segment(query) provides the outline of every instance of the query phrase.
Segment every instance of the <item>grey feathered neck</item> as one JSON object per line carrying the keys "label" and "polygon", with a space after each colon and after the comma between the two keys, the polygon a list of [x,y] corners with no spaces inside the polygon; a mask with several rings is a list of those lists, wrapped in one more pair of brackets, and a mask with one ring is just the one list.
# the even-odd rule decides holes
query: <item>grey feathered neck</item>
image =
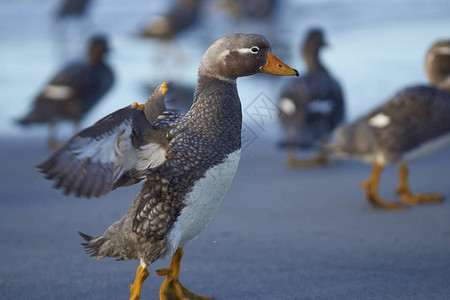
{"label": "grey feathered neck", "polygon": [[240,148],[242,119],[241,105],[235,80],[223,80],[208,76],[199,75],[197,88],[195,93],[194,102],[190,110],[186,115],[187,123],[195,122],[196,126],[192,126],[198,131],[202,131],[206,135],[211,135],[228,140],[226,143],[232,143],[231,148],[236,149]]}

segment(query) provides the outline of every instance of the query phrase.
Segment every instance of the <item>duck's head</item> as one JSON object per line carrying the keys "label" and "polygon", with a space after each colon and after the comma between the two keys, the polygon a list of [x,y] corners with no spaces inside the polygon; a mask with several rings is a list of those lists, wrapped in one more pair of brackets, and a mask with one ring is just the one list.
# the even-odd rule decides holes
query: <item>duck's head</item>
{"label": "duck's head", "polygon": [[301,52],[302,50],[302,55],[305,57],[313,56],[317,56],[320,49],[328,45],[326,41],[325,40],[323,32],[320,28],[311,28],[307,33],[303,42]]}
{"label": "duck's head", "polygon": [[264,36],[256,34],[232,34],[223,37],[217,40],[208,48],[203,57],[199,71],[199,74],[226,80],[234,80],[239,77],[252,75],[260,72],[282,76],[299,75],[297,71],[284,63],[271,53],[271,48],[270,43]]}
{"label": "duck's head", "polygon": [[450,40],[442,40],[435,42],[430,49],[430,51],[433,51],[442,52],[446,54],[448,54],[450,46]]}
{"label": "duck's head", "polygon": [[91,63],[98,63],[102,62],[104,55],[109,51],[108,42],[106,36],[100,35],[96,35],[91,38],[89,43],[88,54],[88,58]]}
{"label": "duck's head", "polygon": [[426,74],[431,84],[447,92],[450,92],[450,79],[449,81],[450,73],[450,40],[440,40],[432,45],[432,46],[428,51],[426,55],[425,64],[425,68]]}

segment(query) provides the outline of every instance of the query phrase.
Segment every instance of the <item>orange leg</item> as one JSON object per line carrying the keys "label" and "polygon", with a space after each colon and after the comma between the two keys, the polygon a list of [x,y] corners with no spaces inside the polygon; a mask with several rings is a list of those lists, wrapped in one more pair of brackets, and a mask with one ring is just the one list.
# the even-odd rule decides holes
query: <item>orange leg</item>
{"label": "orange leg", "polygon": [[59,143],[56,138],[56,124],[54,123],[50,123],[49,126],[49,132],[47,145],[50,150],[55,151],[59,149],[61,145]]}
{"label": "orange leg", "polygon": [[329,163],[329,158],[327,154],[324,150],[319,150],[318,154],[309,159],[308,158],[309,163],[313,166],[325,165]]}
{"label": "orange leg", "polygon": [[380,177],[382,172],[384,168],[383,164],[378,162],[374,162],[372,172],[368,180],[362,183],[360,187],[364,190],[367,198],[374,206],[380,208],[388,210],[400,210],[404,208],[403,204],[397,203],[391,203],[387,202],[380,197],[378,193]]}
{"label": "orange leg", "polygon": [[205,300],[214,300],[214,298],[206,297],[198,295],[190,291],[182,285],[179,281],[179,277],[181,260],[183,255],[183,248],[178,248],[172,257],[169,268],[167,269],[160,269],[155,272],[160,276],[166,276],[164,281],[160,288],[160,300],[168,300],[174,298],[180,300],[190,300],[184,295],[187,295],[196,299]]}
{"label": "orange leg", "polygon": [[149,273],[147,269],[141,265],[140,264],[137,270],[135,280],[133,284],[130,284],[130,295],[129,300],[139,300],[140,298],[140,294],[143,282],[149,275]]}
{"label": "orange leg", "polygon": [[287,166],[291,168],[295,168],[298,167],[300,161],[299,160],[296,155],[296,152],[295,147],[288,147],[287,150],[287,155],[286,162]]}
{"label": "orange leg", "polygon": [[421,203],[434,202],[438,202],[443,201],[444,198],[442,194],[413,194],[410,189],[408,178],[408,173],[409,173],[407,165],[404,163],[399,163],[398,174],[399,179],[398,186],[396,193],[404,203],[411,205],[415,205]]}
{"label": "orange leg", "polygon": [[291,147],[287,149],[287,158],[286,162],[288,167],[293,168],[305,168],[314,167],[327,164],[329,162],[328,157],[328,156],[325,151],[321,151],[316,155],[308,159],[298,159],[296,155],[295,147]]}

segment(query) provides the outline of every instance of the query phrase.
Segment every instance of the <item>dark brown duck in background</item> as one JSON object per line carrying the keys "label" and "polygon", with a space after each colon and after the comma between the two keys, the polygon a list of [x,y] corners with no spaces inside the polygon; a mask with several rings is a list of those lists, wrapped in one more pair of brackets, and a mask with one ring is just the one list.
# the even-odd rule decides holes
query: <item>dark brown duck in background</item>
{"label": "dark brown duck in background", "polygon": [[441,40],[432,45],[426,55],[425,64],[425,70],[431,85],[449,93],[450,93],[450,40]]}
{"label": "dark brown duck in background", "polygon": [[80,17],[84,16],[87,12],[91,3],[91,0],[62,0],[58,9],[56,15],[58,19],[61,19],[69,17]]}
{"label": "dark brown duck in background", "polygon": [[[408,183],[408,169],[407,164],[418,157],[425,155],[450,143],[450,94],[433,87],[423,86],[414,86],[401,90],[383,105],[349,125],[343,125],[336,129],[335,141],[330,147],[339,158],[356,158],[373,164],[373,170],[368,180],[361,185],[369,201],[377,207],[392,210],[403,209],[405,204],[412,205],[427,202],[436,202],[444,200],[441,194],[413,194]],[[396,193],[404,203],[397,203],[387,202],[378,195],[378,191],[381,173],[386,164],[392,164],[399,163],[399,181]]]}
{"label": "dark brown duck in background", "polygon": [[[403,209],[407,205],[430,202],[438,202],[443,200],[444,196],[440,194],[413,194],[410,188],[408,176],[408,163],[417,158],[428,154],[440,148],[450,144],[450,112],[449,75],[450,67],[450,41],[441,41],[434,44],[426,54],[425,63],[426,72],[432,86],[414,86],[403,89],[396,94],[383,105],[349,125],[343,125],[336,129],[334,142],[329,148],[340,158],[356,158],[373,164],[372,172],[368,180],[363,182],[361,186],[370,202],[377,207],[390,210]],[[399,163],[398,171],[399,181],[396,193],[404,203],[397,203],[387,202],[378,195],[380,177],[385,164]]]}
{"label": "dark brown duck in background", "polygon": [[[184,114],[189,110],[193,103],[193,97],[195,93],[195,87],[187,84],[171,82],[172,81],[167,81],[168,85],[168,91],[165,97],[165,105],[168,112],[175,113],[180,113]],[[144,90],[146,94],[152,94],[155,89],[155,85],[151,86],[146,86]]]}
{"label": "dark brown duck in background", "polygon": [[[308,69],[308,73],[298,78],[292,78],[282,89],[279,105],[280,113],[279,120],[282,126],[284,139],[280,144],[287,149],[287,166],[292,167],[307,167],[326,163],[328,159],[326,153],[322,148],[333,129],[344,120],[344,100],[340,85],[327,70],[320,60],[320,50],[327,45],[324,39],[322,29],[312,29],[307,33],[306,38],[302,46],[302,54]],[[297,159],[296,148],[304,148],[319,147],[319,152],[316,156],[306,160]]]}
{"label": "dark brown duck in background", "polygon": [[78,132],[82,118],[87,114],[110,89],[113,84],[113,73],[109,66],[104,61],[105,55],[108,51],[108,46],[106,38],[102,36],[95,36],[90,41],[86,59],[81,62],[75,62],[62,69],[43,89],[33,103],[33,108],[31,112],[19,122],[24,125],[36,123],[48,123],[50,127],[49,131],[48,144],[49,148],[54,149],[58,148],[58,143],[55,136],[55,124],[61,121],[70,121],[75,123],[75,132]]}
{"label": "dark brown duck in background", "polygon": [[278,0],[222,0],[219,5],[223,9],[230,12],[233,17],[237,20],[246,19],[267,20],[272,16],[276,8]]}
{"label": "dark brown duck in background", "polygon": [[194,25],[197,21],[200,10],[200,0],[176,0],[169,11],[164,15],[158,17],[150,23],[148,25],[144,30],[141,35],[148,38],[153,38],[165,41],[171,41],[178,34]]}

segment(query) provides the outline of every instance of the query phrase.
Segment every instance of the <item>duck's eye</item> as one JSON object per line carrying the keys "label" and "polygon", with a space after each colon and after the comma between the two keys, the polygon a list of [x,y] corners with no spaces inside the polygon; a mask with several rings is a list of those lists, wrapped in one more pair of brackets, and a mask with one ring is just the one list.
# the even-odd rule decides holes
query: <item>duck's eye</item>
{"label": "duck's eye", "polygon": [[258,53],[259,52],[259,48],[257,46],[253,46],[251,49],[252,53]]}

